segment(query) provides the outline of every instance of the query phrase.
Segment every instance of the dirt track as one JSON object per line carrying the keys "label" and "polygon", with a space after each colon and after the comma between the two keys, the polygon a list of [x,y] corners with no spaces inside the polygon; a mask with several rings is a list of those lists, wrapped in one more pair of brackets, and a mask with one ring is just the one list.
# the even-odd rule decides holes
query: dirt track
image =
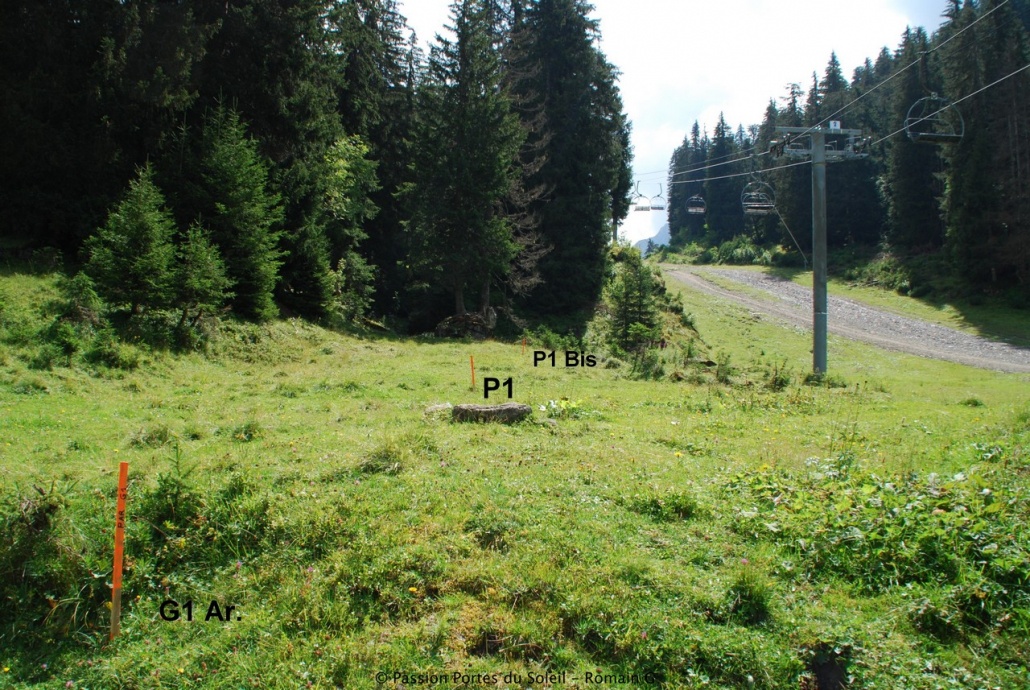
{"label": "dirt track", "polygon": [[[831,294],[829,298],[829,332],[846,338],[864,342],[892,350],[994,370],[1018,373],[1030,373],[1030,349],[990,340],[936,324],[891,313]],[[812,329],[811,290],[784,279],[753,271],[726,269],[697,269],[693,267],[665,265],[663,269],[671,277],[689,288],[738,303],[757,313],[769,315],[791,324]],[[770,295],[770,299],[756,297],[719,286],[704,277],[706,272],[764,291]]]}

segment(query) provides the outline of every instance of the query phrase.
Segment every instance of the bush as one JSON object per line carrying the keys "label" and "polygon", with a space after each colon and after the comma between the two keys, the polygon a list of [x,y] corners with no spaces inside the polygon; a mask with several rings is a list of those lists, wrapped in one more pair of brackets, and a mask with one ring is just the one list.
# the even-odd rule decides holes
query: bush
{"label": "bush", "polygon": [[101,535],[78,523],[73,533],[68,530],[65,514],[70,503],[54,484],[48,490],[35,486],[30,494],[0,496],[0,599],[6,603],[0,610],[0,624],[28,645],[42,648],[44,638],[52,640],[55,633],[65,635],[86,627],[95,627],[104,611],[103,606],[111,591],[94,576],[90,566],[96,558],[91,549]]}
{"label": "bush", "polygon": [[121,344],[112,329],[106,328],[97,333],[90,344],[83,353],[83,358],[86,362],[107,367],[114,369],[131,370],[137,369],[141,362],[140,352],[132,346]]}

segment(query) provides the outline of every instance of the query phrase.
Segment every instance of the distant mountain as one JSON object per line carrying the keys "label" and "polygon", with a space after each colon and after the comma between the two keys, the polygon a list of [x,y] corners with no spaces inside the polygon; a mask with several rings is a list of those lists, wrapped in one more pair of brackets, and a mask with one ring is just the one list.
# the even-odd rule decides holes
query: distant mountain
{"label": "distant mountain", "polygon": [[669,245],[671,238],[670,232],[668,224],[664,224],[656,235],[650,238],[646,238],[635,243],[634,246],[642,252],[645,252],[649,241],[653,242],[655,246],[665,245]]}

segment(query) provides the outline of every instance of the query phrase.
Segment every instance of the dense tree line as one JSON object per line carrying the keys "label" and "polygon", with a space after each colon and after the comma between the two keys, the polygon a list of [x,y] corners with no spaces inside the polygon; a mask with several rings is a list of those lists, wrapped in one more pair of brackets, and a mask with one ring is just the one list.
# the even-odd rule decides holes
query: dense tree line
{"label": "dense tree line", "polygon": [[[225,2],[138,0],[0,0],[0,150],[0,238],[6,247],[51,246],[61,251],[73,270],[82,265],[112,306],[133,312],[175,307],[187,321],[201,305],[260,320],[284,311],[310,317],[393,314],[427,325],[452,312],[498,307],[545,315],[588,307],[600,297],[608,240],[628,209],[630,135],[612,68],[598,48],[599,30],[585,0],[455,0],[448,33],[425,55],[394,0],[229,0]],[[134,242],[142,242],[141,285],[117,284],[129,258],[118,255]],[[184,284],[182,262],[205,267],[208,290]]]}
{"label": "dense tree line", "polygon": [[[770,102],[761,124],[736,135],[721,117],[710,136],[695,124],[670,159],[669,223],[673,246],[716,246],[741,237],[757,245],[794,245],[785,228],[790,227],[805,253],[811,245],[811,183],[809,166],[779,168],[797,160],[768,154],[777,126],[822,126],[832,116],[846,128],[857,128],[874,140],[868,157],[829,165],[827,179],[829,246],[881,246],[901,255],[934,254],[947,257],[956,275],[977,285],[1000,289],[1011,287],[1030,290],[1030,71],[1023,71],[990,86],[1030,63],[1029,4],[1026,0],[949,0],[943,14],[944,23],[932,36],[920,28],[906,30],[895,52],[884,48],[875,59],[867,59],[847,81],[834,54],[821,74],[814,73],[809,89],[792,83],[785,97]],[[901,130],[911,107],[921,99],[935,95],[954,105],[964,120],[965,133],[961,140],[943,144],[914,141]],[[755,178],[770,184],[776,192],[776,206],[786,225],[776,217],[745,217],[740,204],[741,189]],[[687,213],[689,198],[702,194],[707,207],[704,216]],[[839,148],[845,141],[828,141]]]}

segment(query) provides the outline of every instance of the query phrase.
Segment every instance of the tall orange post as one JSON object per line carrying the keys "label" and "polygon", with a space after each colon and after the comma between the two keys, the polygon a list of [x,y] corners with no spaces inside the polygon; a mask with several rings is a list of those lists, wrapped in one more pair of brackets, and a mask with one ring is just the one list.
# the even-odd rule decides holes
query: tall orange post
{"label": "tall orange post", "polygon": [[474,359],[472,355],[470,355],[471,380],[471,389],[474,390],[476,386],[475,381],[475,376]]}
{"label": "tall orange post", "polygon": [[121,592],[122,584],[123,556],[125,516],[127,493],[128,462],[120,462],[118,490],[116,508],[115,544],[112,584],[112,601],[110,639],[112,640],[117,636],[120,626]]}

